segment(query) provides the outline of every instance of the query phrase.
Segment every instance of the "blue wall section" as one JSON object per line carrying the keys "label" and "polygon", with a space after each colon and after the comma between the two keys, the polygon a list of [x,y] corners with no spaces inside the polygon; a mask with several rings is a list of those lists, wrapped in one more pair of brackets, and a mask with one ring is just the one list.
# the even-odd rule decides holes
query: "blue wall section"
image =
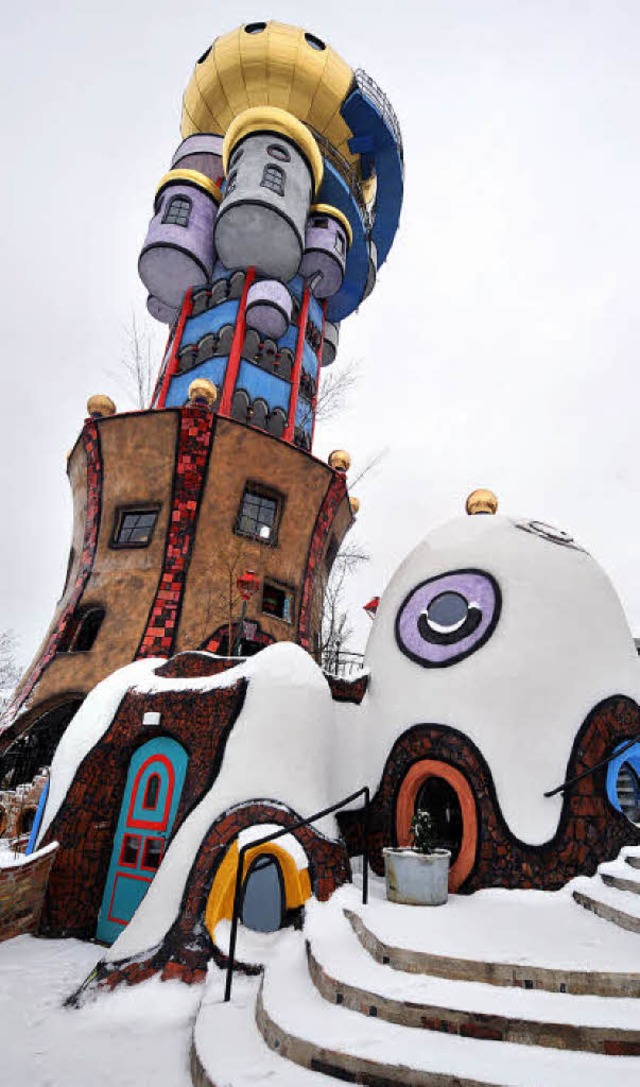
{"label": "blue wall section", "polygon": [[223,302],[192,319],[187,320],[179,347],[196,344],[207,332],[216,331],[229,324],[234,326],[239,306],[238,300]]}
{"label": "blue wall section", "polygon": [[264,399],[272,410],[276,407],[282,407],[287,414],[288,410],[291,388],[290,383],[276,376],[246,360],[242,360],[240,366],[236,388],[246,390],[251,400],[260,397]]}
{"label": "blue wall section", "polygon": [[333,164],[325,159],[323,180],[318,197],[318,202],[332,205],[342,211],[348,219],[353,233],[353,240],[348,252],[344,280],[341,289],[328,300],[327,317],[331,322],[339,322],[351,314],[360,304],[365,289],[368,272],[368,252],[365,226],[357,203],[347,183]]}
{"label": "blue wall section", "polygon": [[168,392],[166,402],[166,407],[177,407],[182,406],[188,401],[188,387],[196,377],[207,378],[215,384],[218,390],[218,397],[220,398],[228,360],[228,357],[216,357],[205,362],[172,379]]}

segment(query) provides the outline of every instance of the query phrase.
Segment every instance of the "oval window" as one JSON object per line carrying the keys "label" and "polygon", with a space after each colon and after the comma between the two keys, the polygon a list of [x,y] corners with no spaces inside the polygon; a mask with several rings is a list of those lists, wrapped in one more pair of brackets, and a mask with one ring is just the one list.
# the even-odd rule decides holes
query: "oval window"
{"label": "oval window", "polygon": [[324,42],[316,36],[310,33],[305,33],[305,39],[307,43],[314,49],[320,51],[324,50],[326,46]]}
{"label": "oval window", "polygon": [[396,640],[402,652],[412,660],[425,667],[445,667],[456,663],[477,650],[490,638],[498,621],[501,607],[501,597],[498,584],[490,574],[479,570],[467,569],[437,576],[416,586],[405,599],[396,617]]}
{"label": "oval window", "polygon": [[434,837],[438,847],[451,851],[451,866],[455,863],[459,855],[463,838],[463,815],[457,792],[448,781],[441,777],[433,776],[427,778],[418,790],[415,802],[415,813],[420,810],[428,812],[432,819]]}
{"label": "oval window", "polygon": [[291,158],[289,150],[281,144],[272,144],[267,147],[267,153],[276,160],[283,162],[289,162]]}
{"label": "oval window", "polygon": [[266,22],[253,22],[255,23],[247,24],[244,28],[245,32],[252,35],[260,33],[266,29]]}

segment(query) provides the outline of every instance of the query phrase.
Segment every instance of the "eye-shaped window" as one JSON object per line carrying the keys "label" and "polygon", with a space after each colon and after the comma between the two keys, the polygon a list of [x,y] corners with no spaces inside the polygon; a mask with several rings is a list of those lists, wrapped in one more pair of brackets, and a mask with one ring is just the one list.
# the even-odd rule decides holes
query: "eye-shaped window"
{"label": "eye-shaped window", "polygon": [[531,534],[539,537],[549,542],[554,543],[580,551],[585,550],[578,545],[570,534],[563,530],[556,527],[537,520],[519,521],[515,523],[515,527]]}
{"label": "eye-shaped window", "polygon": [[498,621],[501,608],[501,596],[498,584],[490,574],[474,569],[465,569],[432,578],[413,589],[401,606],[396,621],[396,640],[402,652],[415,662],[425,667],[446,667],[456,663],[481,647],[492,634]]}

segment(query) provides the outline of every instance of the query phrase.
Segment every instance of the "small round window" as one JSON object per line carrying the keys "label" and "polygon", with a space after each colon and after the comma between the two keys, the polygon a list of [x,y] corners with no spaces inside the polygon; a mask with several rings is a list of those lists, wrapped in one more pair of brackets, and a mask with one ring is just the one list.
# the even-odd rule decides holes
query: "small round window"
{"label": "small round window", "polygon": [[324,50],[326,47],[325,43],[320,39],[314,35],[310,33],[305,33],[305,39],[308,44],[314,49],[320,51]]}
{"label": "small round window", "polygon": [[289,162],[291,158],[289,150],[284,146],[280,144],[272,144],[267,147],[267,153],[273,158],[281,162]]}
{"label": "small round window", "polygon": [[244,29],[247,34],[256,34],[260,33],[266,29],[266,22],[255,22],[246,25]]}

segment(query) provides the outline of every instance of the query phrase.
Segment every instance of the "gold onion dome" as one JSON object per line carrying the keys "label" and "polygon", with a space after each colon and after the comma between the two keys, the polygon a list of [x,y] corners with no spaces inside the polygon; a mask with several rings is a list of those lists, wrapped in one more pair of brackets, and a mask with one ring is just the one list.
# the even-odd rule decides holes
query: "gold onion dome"
{"label": "gold onion dome", "polygon": [[466,501],[466,511],[468,515],[483,514],[496,514],[498,507],[498,499],[490,489],[480,488],[473,491],[468,497]]}
{"label": "gold onion dome", "polygon": [[196,64],[184,94],[181,127],[183,138],[199,132],[225,134],[235,118],[250,108],[263,105],[286,111],[324,137],[355,167],[360,157],[348,148],[352,133],[340,112],[354,79],[353,69],[328,45],[309,31],[275,21],[268,22],[246,24],[216,39]]}
{"label": "gold onion dome", "polygon": [[349,499],[351,511],[354,516],[358,514],[361,504],[359,499],[354,496],[350,496],[350,499]]}
{"label": "gold onion dome", "polygon": [[348,472],[351,465],[351,458],[349,453],[345,450],[333,450],[329,456],[328,461],[329,466],[333,469],[344,473]]}
{"label": "gold onion dome", "polygon": [[87,412],[90,417],[106,417],[115,415],[117,410],[114,401],[108,396],[104,394],[95,394],[90,396],[87,402]]}
{"label": "gold onion dome", "polygon": [[205,378],[196,378],[190,384],[188,390],[188,398],[191,403],[202,401],[206,402],[211,407],[217,399],[217,390],[215,385],[209,380]]}

